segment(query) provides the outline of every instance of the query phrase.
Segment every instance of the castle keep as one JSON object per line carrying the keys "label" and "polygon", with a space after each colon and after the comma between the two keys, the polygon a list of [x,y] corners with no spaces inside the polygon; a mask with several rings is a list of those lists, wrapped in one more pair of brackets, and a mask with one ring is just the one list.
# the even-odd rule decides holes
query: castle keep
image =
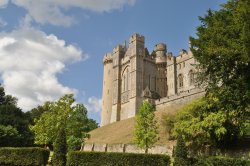
{"label": "castle keep", "polygon": [[119,45],[114,48],[112,52],[105,55],[103,59],[104,68],[103,87],[102,107],[101,126],[114,122],[132,117],[134,117],[143,100],[147,99],[153,104],[159,104],[160,100],[168,102],[171,99],[175,99],[182,94],[186,94],[180,98],[184,98],[186,96],[193,96],[188,92],[194,92],[196,88],[194,84],[195,74],[195,66],[194,68],[195,60],[191,52],[183,49],[180,51],[179,55],[173,56],[172,53],[168,52],[166,44],[162,43],[156,44],[152,53],[151,54],[145,46],[145,39],[143,35],[135,34],[130,37],[128,46],[124,45]]}

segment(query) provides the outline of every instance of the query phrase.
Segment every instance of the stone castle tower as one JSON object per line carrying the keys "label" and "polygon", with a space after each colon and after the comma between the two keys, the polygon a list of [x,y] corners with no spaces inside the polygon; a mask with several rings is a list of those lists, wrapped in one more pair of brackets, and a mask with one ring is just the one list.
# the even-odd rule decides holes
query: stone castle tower
{"label": "stone castle tower", "polygon": [[149,100],[153,105],[156,100],[163,98],[174,96],[179,94],[197,88],[194,86],[195,70],[194,66],[195,62],[191,52],[183,49],[180,51],[179,55],[175,56],[168,52],[166,44],[160,43],[155,45],[154,51],[150,54],[145,46],[145,39],[143,35],[135,34],[130,37],[128,46],[124,45],[119,45],[114,48],[112,52],[105,55],[103,59],[104,68],[102,105],[101,126],[107,125],[107,124],[125,119],[135,116],[138,109],[145,99]]}

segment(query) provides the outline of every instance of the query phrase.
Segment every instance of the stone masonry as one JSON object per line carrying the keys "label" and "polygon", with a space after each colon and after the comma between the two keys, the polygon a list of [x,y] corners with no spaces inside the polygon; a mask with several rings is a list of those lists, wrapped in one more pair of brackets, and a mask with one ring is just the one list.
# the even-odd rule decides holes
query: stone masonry
{"label": "stone masonry", "polygon": [[181,49],[178,55],[174,56],[171,52],[168,52],[166,44],[162,43],[156,44],[151,54],[145,46],[145,39],[143,35],[135,34],[130,37],[128,46],[124,45],[119,45],[114,48],[112,52],[105,55],[103,59],[104,69],[102,106],[101,127],[108,124],[135,116],[138,109],[144,100],[148,100],[157,107],[162,107],[166,102],[168,105],[180,102],[186,102],[198,97],[204,95],[204,92],[195,86],[195,73],[196,71],[195,66],[196,62],[190,50],[188,51]]}

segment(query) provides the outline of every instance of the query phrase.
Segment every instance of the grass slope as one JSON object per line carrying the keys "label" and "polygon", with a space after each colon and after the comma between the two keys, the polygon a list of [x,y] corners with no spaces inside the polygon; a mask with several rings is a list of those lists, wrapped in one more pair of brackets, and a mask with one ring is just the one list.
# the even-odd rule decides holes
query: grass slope
{"label": "grass slope", "polygon": [[[133,134],[135,122],[135,118],[131,118],[120,121],[101,127],[94,130],[89,133],[91,136],[87,141],[86,139],[86,143],[101,143],[114,144],[121,143],[125,144],[129,143],[133,143]],[[181,105],[177,105],[179,106],[171,107],[166,107],[162,110],[159,110],[155,112],[156,117],[159,125],[159,139],[156,144],[171,144],[171,141],[168,140],[168,134],[166,130],[166,128],[163,121],[163,117],[168,113],[172,114],[173,113],[174,113],[180,109]]]}

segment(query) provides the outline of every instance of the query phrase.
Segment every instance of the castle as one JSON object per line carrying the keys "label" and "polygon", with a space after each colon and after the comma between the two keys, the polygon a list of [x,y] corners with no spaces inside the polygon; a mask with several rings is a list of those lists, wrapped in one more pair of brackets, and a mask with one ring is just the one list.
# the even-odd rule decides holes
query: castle
{"label": "castle", "polygon": [[[175,56],[171,53],[167,51],[167,46],[163,43],[156,44],[152,53],[151,54],[145,46],[145,39],[143,35],[135,34],[130,37],[128,46],[124,45],[119,45],[114,48],[112,52],[105,55],[103,59],[104,68],[103,87],[102,107],[101,126],[107,125],[107,124],[125,119],[135,116],[138,109],[145,99],[149,100],[152,104],[159,103],[160,99],[164,99],[168,100],[171,98],[177,98],[182,93],[188,96],[195,94],[188,94],[196,89],[194,82],[195,82],[195,74],[196,70],[194,65],[196,62],[190,50],[188,51],[181,49],[179,55]],[[191,99],[193,97],[187,97]]]}

